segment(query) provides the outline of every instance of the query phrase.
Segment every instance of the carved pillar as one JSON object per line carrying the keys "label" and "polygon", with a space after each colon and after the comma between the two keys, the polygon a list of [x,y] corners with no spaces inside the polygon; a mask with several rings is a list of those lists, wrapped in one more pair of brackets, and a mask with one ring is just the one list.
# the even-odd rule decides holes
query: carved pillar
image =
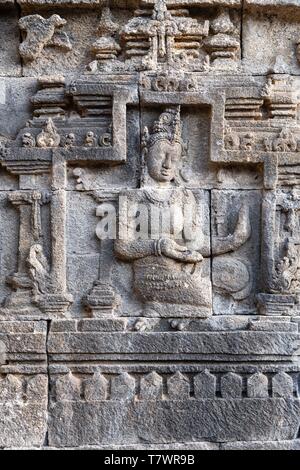
{"label": "carved pillar", "polygon": [[268,315],[297,315],[298,309],[296,308],[300,292],[300,253],[299,248],[300,240],[298,235],[300,202],[298,192],[278,189],[271,191],[265,191],[264,196],[262,210],[263,223],[262,228],[262,276],[264,293],[258,294],[258,304],[261,314]]}
{"label": "carved pillar", "polygon": [[41,234],[40,205],[47,202],[47,196],[38,191],[16,191],[9,195],[9,200],[19,211],[20,216],[19,225],[18,267],[16,273],[9,277],[8,282],[12,285],[15,290],[6,298],[5,305],[8,308],[15,309],[27,312],[28,310],[33,309],[32,300],[32,282],[29,276],[28,271],[27,259],[30,248],[33,244],[39,241]]}
{"label": "carved pillar", "polygon": [[[84,304],[88,307],[93,317],[102,318],[108,318],[114,315],[116,307],[118,306],[119,299],[114,289],[111,284],[112,256],[114,240],[107,238],[106,240],[99,237],[100,241],[99,270],[99,278],[94,284],[91,290],[84,300]],[[115,202],[115,198],[114,194],[101,194],[101,197],[96,193],[92,194],[98,202],[103,204],[97,208],[96,215],[101,216],[109,210],[109,207],[113,209],[113,203]],[[110,206],[105,206],[106,203]]]}
{"label": "carved pillar", "polygon": [[52,175],[53,187],[51,210],[51,222],[52,244],[52,279],[54,287],[56,290],[64,292],[66,289],[66,194],[65,190],[66,174],[66,164],[58,154],[53,154],[53,171]]}
{"label": "carved pillar", "polygon": [[67,293],[66,274],[66,194],[65,190],[66,172],[66,164],[60,154],[53,151],[52,181],[51,216],[51,224],[52,254],[50,278],[51,280],[51,287],[45,295],[41,296],[39,304],[41,309],[45,312],[50,314],[59,315],[65,314],[73,300],[72,296]]}

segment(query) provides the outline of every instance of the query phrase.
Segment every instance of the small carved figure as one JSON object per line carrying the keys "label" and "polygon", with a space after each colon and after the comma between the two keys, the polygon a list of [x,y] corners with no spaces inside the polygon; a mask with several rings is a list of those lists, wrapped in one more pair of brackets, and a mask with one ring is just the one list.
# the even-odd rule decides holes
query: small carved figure
{"label": "small carved figure", "polygon": [[107,132],[100,136],[99,141],[99,145],[102,147],[110,147],[112,144],[112,137],[111,133]]}
{"label": "small carved figure", "polygon": [[85,138],[84,146],[91,147],[95,147],[97,144],[97,140],[95,135],[93,131],[88,131]]}
{"label": "small carved figure", "polygon": [[239,150],[240,148],[240,138],[237,133],[232,130],[231,128],[227,128],[226,131],[224,138],[224,145],[226,150]]}
{"label": "small carved figure", "polygon": [[86,189],[83,178],[85,173],[83,169],[78,167],[73,169],[73,175],[76,179],[76,190],[81,191],[79,190],[84,190]]}
{"label": "small carved figure", "polygon": [[291,131],[287,129],[283,129],[280,134],[278,138],[275,139],[273,143],[273,147],[274,151],[285,152],[292,152],[296,151],[297,147],[297,143]]}
{"label": "small carved figure", "polygon": [[34,136],[32,134],[28,133],[24,133],[24,135],[22,137],[22,146],[28,148],[32,148],[36,146],[36,142]]}
{"label": "small carved figure", "polygon": [[270,137],[266,137],[265,139],[264,137],[263,144],[264,150],[268,151],[272,151],[273,149],[272,143],[272,139]]}
{"label": "small carved figure", "polygon": [[251,151],[253,148],[255,142],[254,141],[255,139],[253,134],[251,133],[249,133],[245,135],[241,138],[240,147],[240,149],[243,151]]}
{"label": "small carved figure", "polygon": [[69,148],[75,146],[76,140],[75,134],[74,133],[70,133],[66,136],[65,140],[64,147]]}
{"label": "small carved figure", "polygon": [[37,14],[26,16],[19,20],[19,28],[26,33],[26,37],[19,48],[20,54],[24,61],[32,61],[40,56],[45,46],[56,46],[65,51],[69,51],[72,50],[72,46],[66,33],[59,31],[60,28],[66,24],[66,21],[57,14],[52,15],[49,19],[45,19],[41,16]]}
{"label": "small carved figure", "polygon": [[44,128],[41,133],[37,135],[36,142],[38,147],[46,148],[51,147],[58,147],[60,143],[60,135],[59,135],[55,126],[51,118],[49,118],[46,122]]}

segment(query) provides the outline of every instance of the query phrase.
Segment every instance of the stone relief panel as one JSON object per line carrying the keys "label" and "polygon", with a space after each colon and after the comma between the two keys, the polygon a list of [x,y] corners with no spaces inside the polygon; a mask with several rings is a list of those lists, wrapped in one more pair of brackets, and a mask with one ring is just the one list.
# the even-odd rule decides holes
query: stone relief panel
{"label": "stone relief panel", "polygon": [[299,185],[300,119],[300,66],[299,57],[300,5],[272,0],[152,0],[71,2],[21,0],[0,5],[0,296],[0,421],[4,423],[0,436],[0,447],[143,448],[231,448],[249,448],[254,445],[299,448],[300,405],[299,400],[300,189]]}

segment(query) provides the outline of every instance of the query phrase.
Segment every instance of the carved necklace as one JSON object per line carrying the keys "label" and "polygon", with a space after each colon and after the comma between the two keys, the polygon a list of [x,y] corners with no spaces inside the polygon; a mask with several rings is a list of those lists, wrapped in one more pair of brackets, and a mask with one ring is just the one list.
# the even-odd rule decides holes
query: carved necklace
{"label": "carved necklace", "polygon": [[178,191],[171,190],[172,192],[170,196],[169,196],[165,194],[163,198],[159,198],[159,191],[149,189],[145,189],[144,192],[147,198],[151,203],[156,205],[160,207],[165,207],[171,205],[177,200],[178,200]]}

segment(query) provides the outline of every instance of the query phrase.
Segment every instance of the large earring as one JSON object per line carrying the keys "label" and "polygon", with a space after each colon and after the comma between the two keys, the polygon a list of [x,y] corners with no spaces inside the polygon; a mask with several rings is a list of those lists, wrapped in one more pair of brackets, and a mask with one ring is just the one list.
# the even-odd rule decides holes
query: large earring
{"label": "large earring", "polygon": [[140,177],[142,186],[146,184],[147,179],[148,175],[147,163],[146,162],[148,154],[148,150],[147,147],[144,147],[142,151],[141,168],[141,175]]}

